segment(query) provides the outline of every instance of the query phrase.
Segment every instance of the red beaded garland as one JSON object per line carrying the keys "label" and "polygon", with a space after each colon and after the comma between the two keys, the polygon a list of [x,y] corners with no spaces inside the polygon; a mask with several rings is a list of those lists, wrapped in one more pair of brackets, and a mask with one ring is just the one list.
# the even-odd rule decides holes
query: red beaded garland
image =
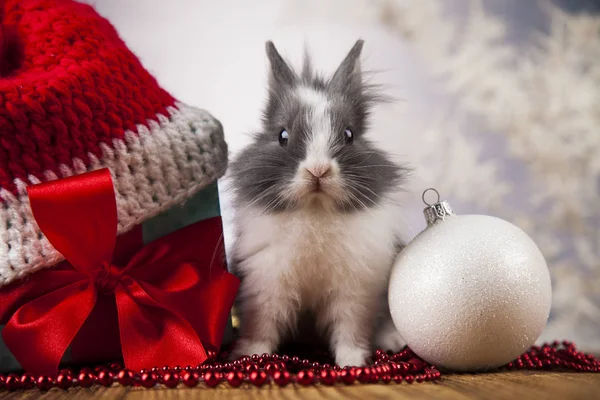
{"label": "red beaded garland", "polygon": [[[342,368],[326,363],[329,359],[326,354],[315,353],[308,359],[287,355],[267,354],[247,356],[233,362],[227,361],[227,352],[219,353],[209,352],[210,360],[204,364],[196,367],[190,366],[158,367],[137,372],[125,369],[118,362],[92,369],[84,368],[75,372],[69,369],[61,370],[55,380],[46,376],[36,376],[27,373],[20,375],[12,373],[8,375],[0,375],[0,390],[13,390],[30,389],[36,387],[43,391],[56,387],[66,390],[74,386],[89,387],[95,384],[111,386],[115,381],[124,386],[139,386],[150,388],[158,384],[168,387],[176,387],[181,383],[191,388],[202,381],[209,387],[217,386],[220,382],[225,381],[232,387],[239,387],[246,381],[258,387],[262,386],[270,382],[282,386],[295,382],[305,386],[314,384],[333,385],[339,382],[344,384],[381,382],[387,384],[393,381],[398,384],[440,380],[442,374],[433,366],[416,357],[410,349],[406,348],[395,354],[389,354],[380,350],[375,353],[373,365],[363,367],[350,367]],[[592,356],[579,352],[571,342],[555,343],[532,347],[529,351],[505,366],[505,369],[533,369],[538,370],[558,369],[582,372],[600,372],[600,362]]]}

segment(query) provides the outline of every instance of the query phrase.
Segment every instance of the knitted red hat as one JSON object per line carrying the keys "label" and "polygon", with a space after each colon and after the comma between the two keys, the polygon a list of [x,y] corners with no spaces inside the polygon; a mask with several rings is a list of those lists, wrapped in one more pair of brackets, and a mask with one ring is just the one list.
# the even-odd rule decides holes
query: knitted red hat
{"label": "knitted red hat", "polygon": [[26,191],[28,185],[107,167],[111,170],[115,187],[120,234],[191,196],[224,174],[227,162],[227,150],[220,123],[207,112],[179,103],[156,82],[122,41],[110,23],[98,15],[92,7],[69,0],[6,0],[0,27],[0,287],[37,269],[54,265],[63,259],[42,234],[32,216]]}

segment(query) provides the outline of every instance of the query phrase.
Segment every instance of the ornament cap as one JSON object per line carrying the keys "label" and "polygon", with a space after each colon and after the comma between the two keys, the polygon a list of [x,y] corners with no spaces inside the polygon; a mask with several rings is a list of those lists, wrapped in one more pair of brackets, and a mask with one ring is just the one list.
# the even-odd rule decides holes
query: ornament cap
{"label": "ornament cap", "polygon": [[[433,225],[442,220],[448,217],[456,215],[454,211],[448,202],[444,200],[440,200],[440,196],[438,191],[433,188],[428,188],[423,192],[422,199],[427,206],[423,211],[426,220],[428,225],[429,226]],[[433,191],[437,196],[437,200],[433,203],[429,203],[425,200],[425,196],[428,191]]]}

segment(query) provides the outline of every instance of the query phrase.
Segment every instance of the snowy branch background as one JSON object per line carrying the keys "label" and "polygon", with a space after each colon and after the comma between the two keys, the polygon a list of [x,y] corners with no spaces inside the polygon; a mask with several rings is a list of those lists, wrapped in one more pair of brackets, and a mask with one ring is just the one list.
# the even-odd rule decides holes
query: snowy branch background
{"label": "snowy branch background", "polygon": [[[182,100],[207,109],[223,122],[232,155],[249,142],[247,134],[258,126],[260,108],[265,94],[266,62],[264,56],[264,40],[273,39],[282,52],[297,64],[307,42],[320,69],[330,72],[359,36],[366,40],[365,69],[376,71],[374,78],[399,100],[376,111],[372,135],[395,153],[401,161],[413,164],[415,172],[406,204],[406,224],[410,235],[416,235],[424,226],[419,195],[425,187],[435,186],[459,213],[484,213],[507,219],[527,231],[539,245],[547,259],[553,278],[554,300],[550,322],[540,341],[568,338],[587,351],[600,352],[600,142],[600,15],[594,1],[568,1],[372,0],[254,0],[251,7],[245,0],[202,1],[182,0],[167,2],[159,0],[86,0],[113,22],[125,40],[165,88]],[[222,208],[226,222],[225,243],[231,244],[229,193],[223,188]]]}

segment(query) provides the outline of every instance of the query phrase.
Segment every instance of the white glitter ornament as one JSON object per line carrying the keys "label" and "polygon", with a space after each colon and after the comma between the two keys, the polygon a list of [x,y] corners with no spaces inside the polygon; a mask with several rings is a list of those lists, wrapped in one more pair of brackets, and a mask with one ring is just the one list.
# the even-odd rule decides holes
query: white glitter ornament
{"label": "white glitter ornament", "polygon": [[425,191],[422,199],[427,205],[424,212],[428,225],[401,253],[395,263],[389,283],[389,304],[394,324],[411,349],[420,357],[438,367],[458,371],[478,371],[505,365],[527,351],[535,342],[546,325],[551,305],[551,280],[544,257],[532,239],[519,228],[501,219],[482,215],[456,215],[448,203],[438,199],[433,205],[425,202]]}

